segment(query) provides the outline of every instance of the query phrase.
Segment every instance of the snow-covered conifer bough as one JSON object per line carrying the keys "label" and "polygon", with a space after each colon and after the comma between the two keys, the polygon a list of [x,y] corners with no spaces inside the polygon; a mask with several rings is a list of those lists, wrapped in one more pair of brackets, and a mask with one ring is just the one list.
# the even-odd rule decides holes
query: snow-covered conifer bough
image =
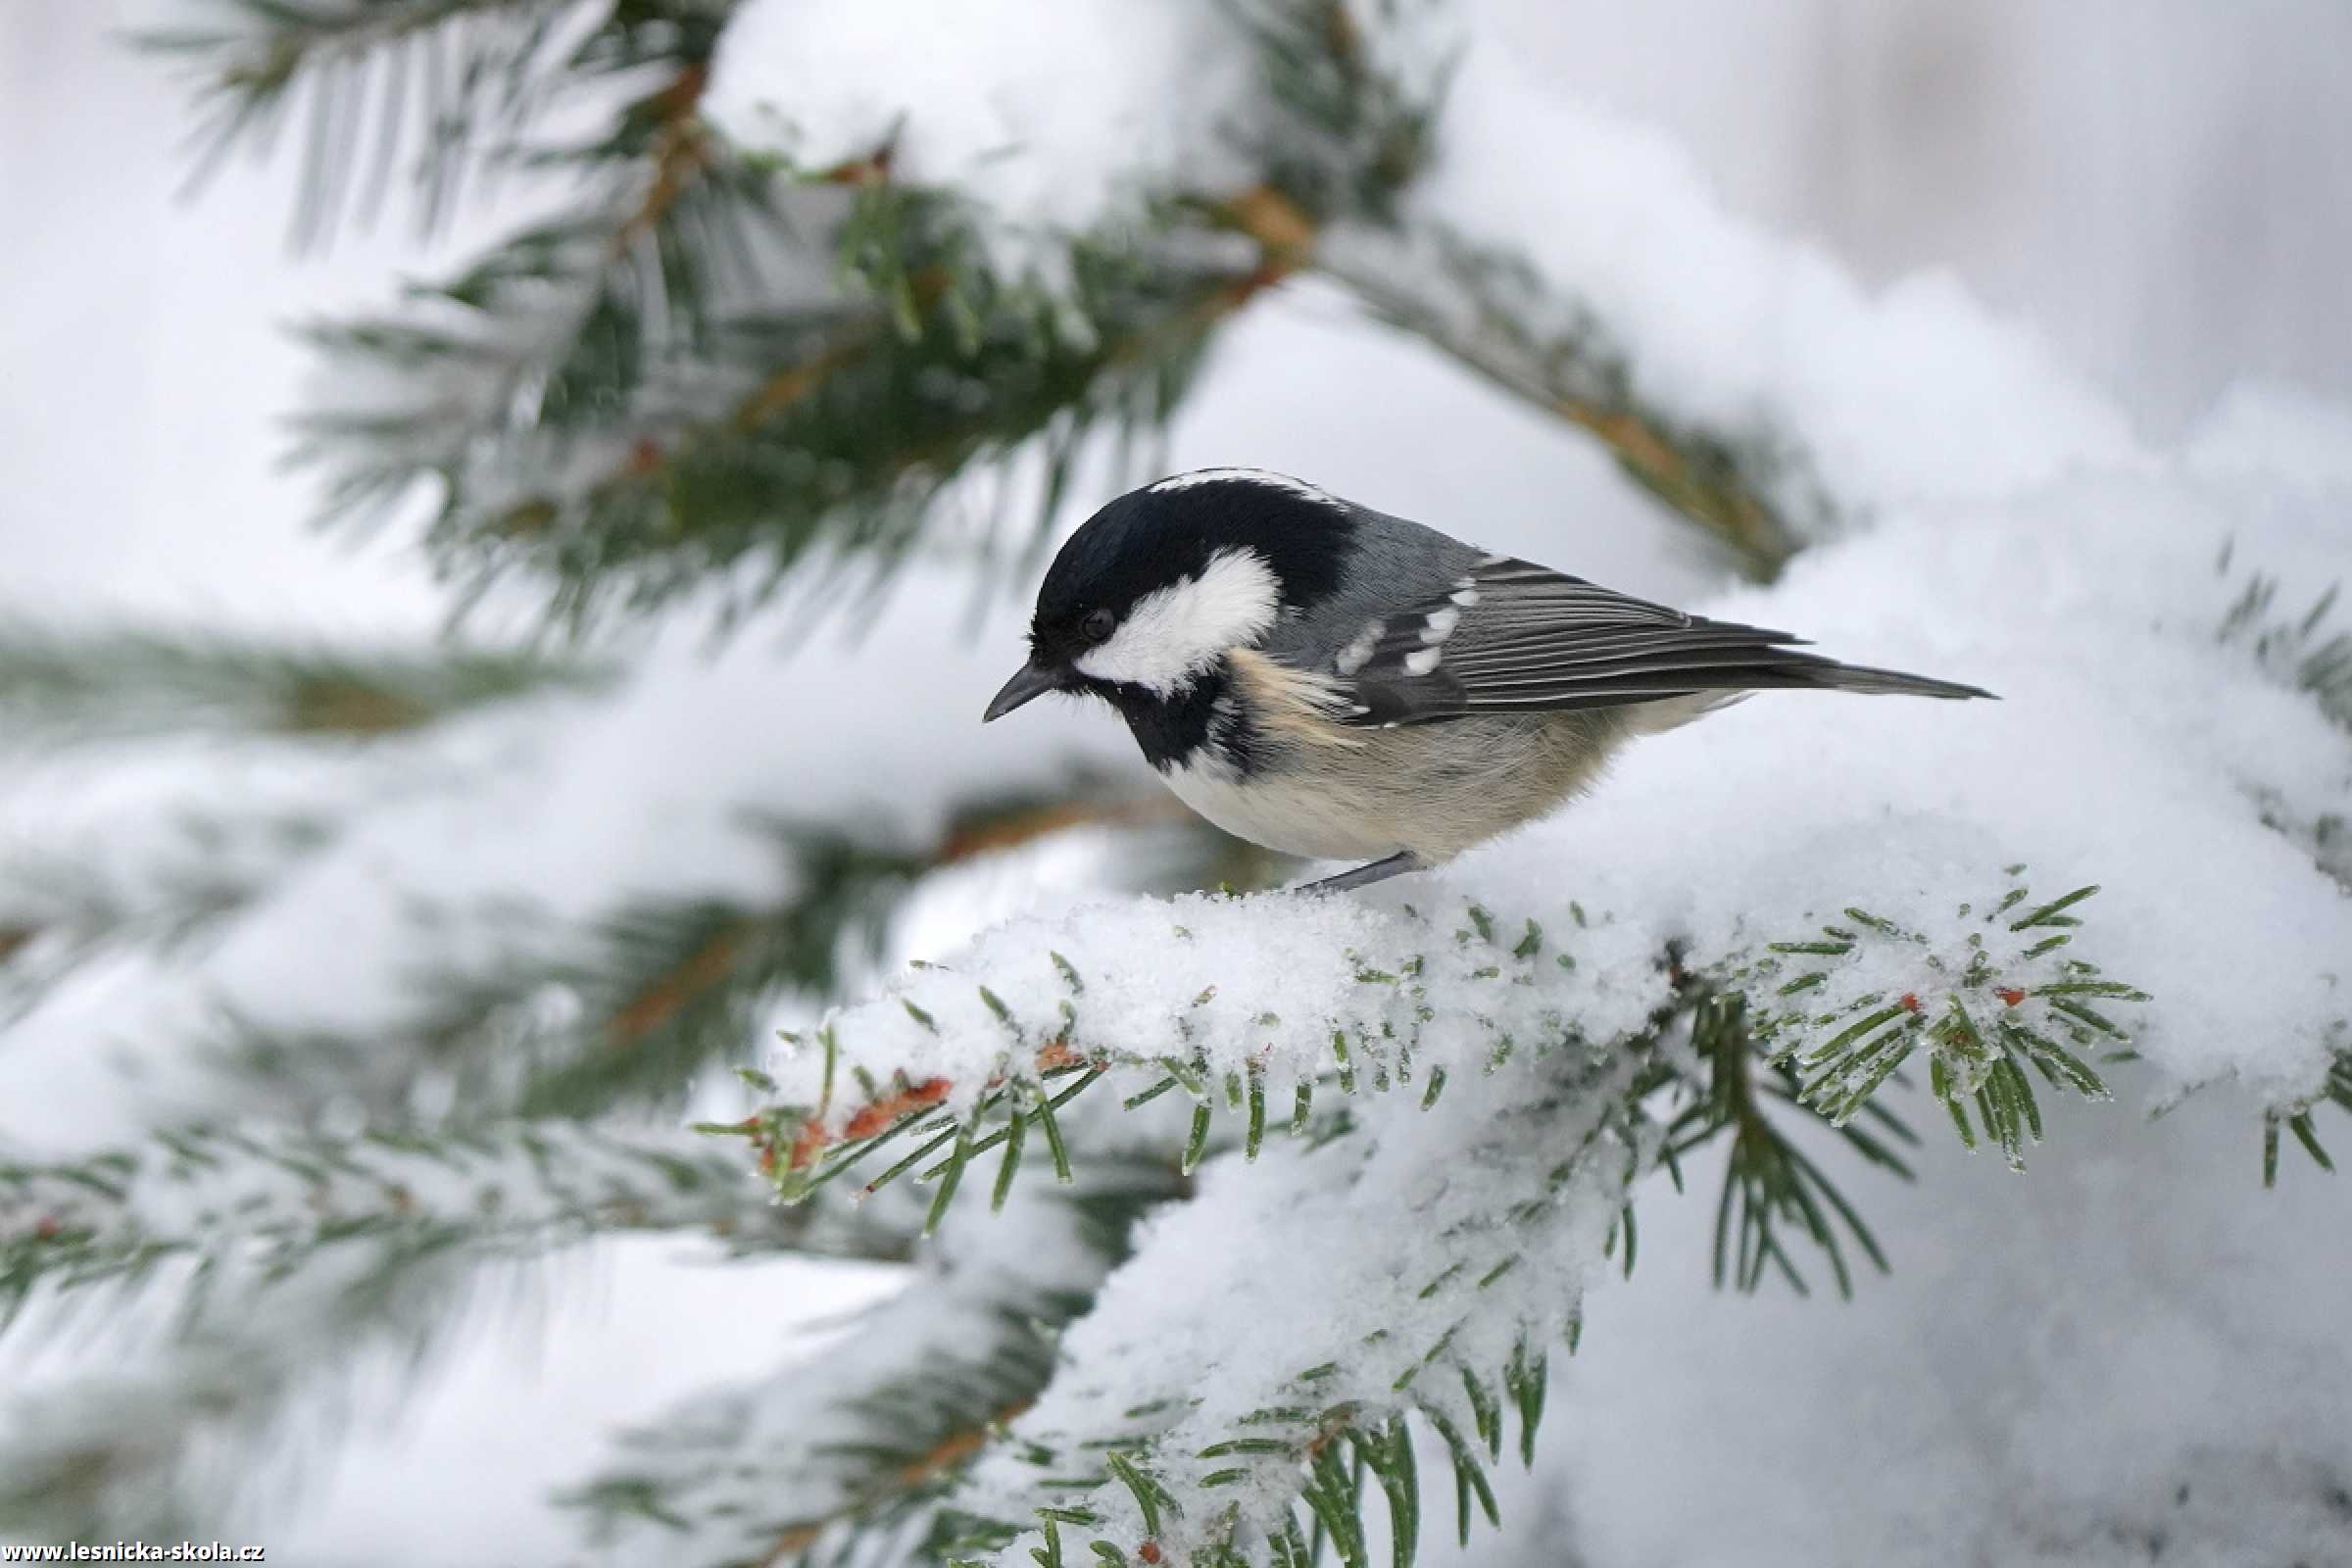
{"label": "snow-covered conifer bough", "polygon": [[1593,783],[1612,755],[1634,739],[1677,727],[1762,689],[1802,689],[1960,699],[1994,695],[1975,686],[1838,662],[1806,651],[1792,634],[1687,614],[1521,560],[1488,553],[1423,524],[1374,511],[1289,476],[1251,468],[1217,466],[1168,477],[1110,501],[1070,537],[1043,579],[1030,631],[1031,657],[988,705],[985,722],[1055,690],[1103,698],[1123,715],[1146,757],[1187,805],[1230,833],[1284,853],[1368,862],[1308,886],[1333,892],[1426,868],[1546,813]]}

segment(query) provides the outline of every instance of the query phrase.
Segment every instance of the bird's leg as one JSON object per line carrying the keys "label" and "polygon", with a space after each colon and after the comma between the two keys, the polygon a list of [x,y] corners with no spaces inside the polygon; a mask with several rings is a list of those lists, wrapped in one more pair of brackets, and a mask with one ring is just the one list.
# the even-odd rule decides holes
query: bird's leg
{"label": "bird's leg", "polygon": [[1397,875],[1424,868],[1423,863],[1412,852],[1406,851],[1329,877],[1302,885],[1294,891],[1312,893],[1335,893],[1371,885]]}

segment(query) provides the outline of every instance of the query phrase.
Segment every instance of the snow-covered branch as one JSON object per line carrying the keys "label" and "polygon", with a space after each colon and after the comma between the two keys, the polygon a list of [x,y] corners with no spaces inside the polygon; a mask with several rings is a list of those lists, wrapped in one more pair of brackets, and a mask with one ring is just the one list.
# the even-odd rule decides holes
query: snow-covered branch
{"label": "snow-covered branch", "polygon": [[613,671],[591,661],[496,648],[307,646],[285,640],[144,629],[72,631],[20,621],[0,625],[0,735],[12,746],[198,734],[260,738],[370,740],[406,735],[471,710],[529,698],[609,687]]}
{"label": "snow-covered branch", "polygon": [[1364,1105],[1354,1134],[1312,1147],[1284,1144],[1248,1171],[1239,1152],[1209,1162],[1198,1196],[1146,1230],[1134,1260],[1110,1277],[1095,1311],[1068,1335],[1054,1380],[951,1499],[968,1544],[1004,1563],[1115,1553],[1124,1561],[1210,1562],[1296,1552],[1319,1529],[1348,1564],[1365,1560],[1362,1506],[1349,1473],[1357,1456],[1377,1475],[1393,1531],[1407,1552],[1423,1503],[1407,1418],[1423,1422],[1455,1471],[1466,1536],[1471,1498],[1493,1507],[1485,1467],[1502,1451],[1507,1408],[1525,1452],[1542,1407],[1545,1354],[1571,1338],[1581,1290],[1618,1220],[1628,1182],[1657,1148],[1632,1104],[1645,1063],[1640,1052],[1569,1049],[1456,1087],[1437,1114],[1396,1094]]}
{"label": "snow-covered branch", "polygon": [[[1053,1370],[1059,1331],[1090,1308],[1104,1274],[1125,1255],[1136,1215],[1182,1191],[1173,1163],[1133,1146],[1140,1128],[1073,1117],[1082,1186],[1073,1192],[1035,1184],[1012,1196],[990,1225],[958,1229],[929,1250],[903,1291],[849,1322],[821,1356],[800,1355],[767,1375],[732,1382],[623,1437],[604,1472],[568,1495],[614,1556],[642,1548],[682,1564],[837,1560],[884,1541],[906,1544],[933,1532],[940,1501],[979,1454],[1041,1394]],[[872,1204],[911,1221],[922,1209],[905,1191]]]}
{"label": "snow-covered branch", "polygon": [[350,1290],[426,1255],[460,1250],[482,1255],[528,1255],[610,1231],[702,1229],[744,1249],[780,1248],[852,1256],[896,1257],[904,1251],[905,1233],[821,1206],[799,1219],[764,1204],[739,1162],[723,1160],[708,1143],[673,1133],[625,1135],[547,1122],[498,1125],[443,1136],[378,1134],[340,1138],[275,1129],[194,1128],[156,1134],[148,1146],[55,1162],[0,1164],[0,1304],[12,1317],[37,1291],[143,1284],[170,1268],[186,1293],[177,1308],[191,1324],[241,1311],[250,1296],[321,1260],[356,1259]]}

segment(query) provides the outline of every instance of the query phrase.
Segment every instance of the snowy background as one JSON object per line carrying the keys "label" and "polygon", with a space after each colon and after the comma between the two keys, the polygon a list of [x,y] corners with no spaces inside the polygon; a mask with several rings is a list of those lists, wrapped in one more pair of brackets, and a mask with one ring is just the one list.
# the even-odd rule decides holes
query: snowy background
{"label": "snowy background", "polygon": [[[1965,1542],[1982,1561],[2234,1560],[2266,1519],[2285,1544],[2325,1537],[2333,1506],[2352,1562],[2352,1421],[2340,1304],[2352,1291],[2352,1203],[2305,1164],[2261,1195],[2244,1104],[2195,1098],[2164,1121],[2067,1108],[2028,1179],[1931,1143],[1919,1186],[1868,1194],[1896,1267],[1852,1304],[1717,1296],[1705,1286],[1706,1200],[1646,1200],[1642,1271],[1590,1297],[1586,1348],[1558,1396],[1544,1462],[1504,1516],[1557,1508],[1585,1564],[1727,1563],[1897,1560],[1923,1543]],[[2335,78],[2352,50],[2352,14],[2330,5],[1670,3],[1632,8],[1498,2],[1470,9],[1542,90],[1648,124],[1682,146],[1735,214],[1826,250],[1872,290],[1943,272],[2042,343],[2122,415],[2052,422],[2056,445],[2165,451],[2186,438],[2221,465],[2231,427],[2278,434],[2281,399],[2351,400],[2352,105]],[[0,613],[228,615],[329,632],[429,625],[436,599],[396,539],[358,552],[305,533],[308,495],[275,469],[278,415],[302,405],[308,364],[278,328],[315,312],[370,303],[423,258],[388,232],[297,267],[284,258],[288,172],[233,171],[193,207],[175,202],[182,107],[108,36],[144,7],[0,0],[0,216],[10,309],[0,319]],[[608,1430],[775,1353],[786,1335],[878,1288],[875,1276],[793,1266],[720,1269],[670,1245],[619,1244],[569,1261],[529,1293],[486,1293],[416,1396],[389,1363],[332,1435],[258,1490],[244,1531],[280,1560],[397,1564],[565,1558],[574,1530],[537,1499],[593,1469]],[[1345,300],[1310,286],[1260,304],[1232,330],[1170,439],[1169,466],[1250,462],[1547,559],[1637,594],[1691,600],[1723,586],[1589,446],[1355,318]],[[111,1137],[128,1115],[104,1053],[145,1009],[171,1006],[171,977],[130,972],[84,991],[0,1044],[0,1139],[49,1149]],[[1018,617],[1000,612],[965,644],[958,627],[805,656],[858,686],[796,716],[888,763],[905,740],[848,733],[898,669],[920,674],[924,713],[969,712],[1004,665]],[[752,638],[692,686],[697,700],[637,726],[680,747],[759,693],[775,651]],[[925,901],[894,938],[900,953],[939,952],[984,921],[1051,895],[995,883]],[[620,845],[585,787],[552,813],[613,851],[582,882],[711,857],[689,823]],[[34,765],[0,788],[0,833],[31,837],[103,811]],[[1054,742],[1127,766],[1121,739],[1074,712],[1053,718]],[[0,1377],[37,1387],[74,1347],[0,1348]],[[227,971],[253,989],[322,984],[272,971],[270,944],[254,939]],[[2298,402],[2293,417],[2340,466],[2341,413]],[[789,733],[725,755],[743,779],[795,755]],[[973,772],[1002,777],[1019,742],[972,734]],[[556,737],[554,752],[599,779],[614,760]],[[2331,1424],[2344,1432],[2331,1477],[2307,1469]],[[2206,422],[2234,388],[2238,426]],[[422,844],[427,862],[475,856]],[[2018,1499],[1988,1526],[1986,1498]]]}

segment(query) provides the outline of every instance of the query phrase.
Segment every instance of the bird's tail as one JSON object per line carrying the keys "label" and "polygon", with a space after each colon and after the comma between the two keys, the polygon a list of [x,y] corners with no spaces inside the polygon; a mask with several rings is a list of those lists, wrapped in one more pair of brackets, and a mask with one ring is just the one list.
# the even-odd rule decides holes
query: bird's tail
{"label": "bird's tail", "polygon": [[1956,700],[1978,698],[1997,700],[1996,695],[1981,687],[1869,666],[1847,664],[1782,645],[1752,651],[1754,656],[1740,662],[1689,673],[1702,674],[1706,684],[1702,689],[1639,705],[1639,728],[1647,733],[1662,733],[1740,702],[1760,690],[1829,690],[1870,695],[1905,695]]}
{"label": "bird's tail", "polygon": [[1875,667],[1847,664],[1825,659],[1794,656],[1805,659],[1803,664],[1791,664],[1791,672],[1807,678],[1792,683],[1825,689],[1874,695],[1903,695],[1949,699],[1998,699],[1994,693],[1977,686]]}

